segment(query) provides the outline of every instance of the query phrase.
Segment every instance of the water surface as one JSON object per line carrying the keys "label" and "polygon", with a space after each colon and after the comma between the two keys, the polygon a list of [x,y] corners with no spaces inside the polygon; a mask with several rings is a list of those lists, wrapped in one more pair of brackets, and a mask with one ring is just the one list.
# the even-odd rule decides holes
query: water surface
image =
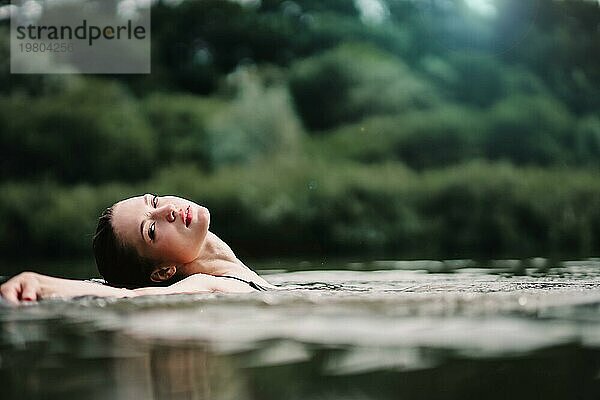
{"label": "water surface", "polygon": [[345,264],[346,270],[298,270],[315,267],[304,264],[265,271],[268,280],[286,290],[245,294],[211,294],[156,296],[127,299],[84,297],[72,300],[51,300],[18,308],[0,307],[0,381],[4,398],[199,399],[365,399],[429,398],[433,399],[484,398],[600,399],[600,269],[597,260],[562,263],[556,267],[536,268],[509,261],[495,262],[492,268],[479,268],[469,261],[378,262]]}

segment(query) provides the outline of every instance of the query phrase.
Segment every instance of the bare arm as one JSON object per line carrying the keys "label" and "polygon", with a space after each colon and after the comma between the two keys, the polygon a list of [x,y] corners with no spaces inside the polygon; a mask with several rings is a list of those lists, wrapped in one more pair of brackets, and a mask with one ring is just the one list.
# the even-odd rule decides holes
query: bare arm
{"label": "bare arm", "polygon": [[179,293],[224,292],[249,292],[254,291],[244,283],[202,274],[192,275],[168,287],[149,287],[130,290],[131,289],[117,288],[92,282],[52,277],[32,272],[22,272],[0,286],[0,295],[10,303],[17,304],[21,301],[34,301],[46,298],[52,298],[56,297],[65,298],[88,295],[104,297],[133,297],[145,295],[174,294]]}
{"label": "bare arm", "polygon": [[133,294],[130,290],[112,287],[90,282],[52,277],[32,272],[24,272],[15,276],[0,286],[0,293],[4,299],[14,304],[18,304],[19,301],[35,301],[39,299],[57,297],[72,297],[84,295],[89,295],[123,297],[127,297]]}

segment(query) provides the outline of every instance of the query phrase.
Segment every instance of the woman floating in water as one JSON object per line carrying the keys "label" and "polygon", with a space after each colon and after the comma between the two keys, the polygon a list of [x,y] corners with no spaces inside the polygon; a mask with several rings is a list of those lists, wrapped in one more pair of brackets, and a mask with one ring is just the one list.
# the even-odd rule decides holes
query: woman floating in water
{"label": "woman floating in water", "polygon": [[0,293],[8,302],[31,301],[51,297],[72,297],[86,295],[124,297],[133,297],[142,295],[211,292],[246,292],[275,288],[242,263],[235,255],[229,246],[209,230],[210,216],[208,209],[188,200],[173,196],[160,196],[148,194],[119,201],[101,215],[93,241],[93,247],[97,267],[108,285],[93,282],[56,278],[30,272],[21,273],[0,286]]}

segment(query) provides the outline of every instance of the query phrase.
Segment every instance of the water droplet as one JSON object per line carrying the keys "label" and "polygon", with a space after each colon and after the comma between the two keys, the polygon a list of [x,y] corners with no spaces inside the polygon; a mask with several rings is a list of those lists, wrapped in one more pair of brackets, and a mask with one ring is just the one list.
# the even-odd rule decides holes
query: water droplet
{"label": "water droplet", "polygon": [[526,305],[528,301],[526,297],[519,297],[518,302],[520,306],[524,306]]}

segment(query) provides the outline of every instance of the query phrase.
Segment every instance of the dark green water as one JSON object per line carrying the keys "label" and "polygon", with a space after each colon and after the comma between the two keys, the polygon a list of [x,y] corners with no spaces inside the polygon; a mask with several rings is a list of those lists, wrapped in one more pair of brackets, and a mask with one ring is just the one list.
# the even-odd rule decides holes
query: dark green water
{"label": "dark green water", "polygon": [[473,268],[471,261],[435,262],[380,262],[345,264],[346,270],[319,268],[320,263],[289,264],[273,263],[266,279],[288,290],[240,295],[179,295],[120,299],[80,298],[73,300],[53,300],[16,308],[0,306],[0,386],[3,399],[325,399],[600,399],[600,266],[597,259],[536,268],[531,266],[540,260],[524,266],[514,261],[495,262],[492,269]]}

